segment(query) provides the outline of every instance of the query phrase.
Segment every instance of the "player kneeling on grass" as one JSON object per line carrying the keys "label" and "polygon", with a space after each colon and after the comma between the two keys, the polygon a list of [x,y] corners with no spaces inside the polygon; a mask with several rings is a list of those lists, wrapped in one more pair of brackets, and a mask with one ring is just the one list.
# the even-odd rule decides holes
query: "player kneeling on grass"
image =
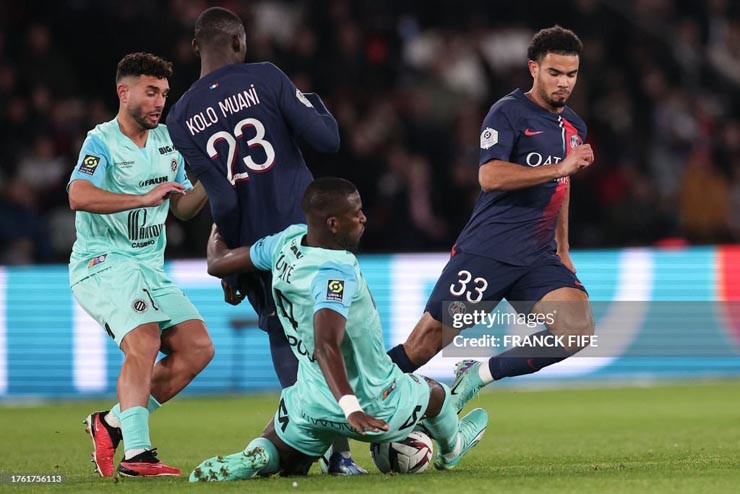
{"label": "player kneeling on grass", "polygon": [[352,183],[338,178],[323,178],[310,183],[301,204],[309,225],[294,225],[275,235],[262,238],[252,246],[229,250],[214,227],[208,246],[208,272],[220,277],[239,272],[271,269],[273,277],[273,293],[282,325],[300,363],[296,385],[283,389],[277,413],[260,437],[251,441],[244,451],[203,461],[191,474],[190,481],[237,480],[276,473],[305,474],[311,465],[330,445],[337,435],[368,442],[403,441],[423,417],[426,427],[440,447],[434,465],[439,469],[453,468],[480,439],[487,425],[487,413],[477,408],[458,421],[447,386],[414,374],[404,374],[385,353],[379,315],[353,252],[358,246],[366,220],[358,191]]}

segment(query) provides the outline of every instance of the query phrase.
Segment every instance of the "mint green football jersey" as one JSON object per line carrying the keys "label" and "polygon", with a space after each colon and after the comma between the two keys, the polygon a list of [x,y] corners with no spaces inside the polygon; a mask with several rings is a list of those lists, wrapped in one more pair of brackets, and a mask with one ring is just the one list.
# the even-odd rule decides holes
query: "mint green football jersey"
{"label": "mint green football jersey", "polygon": [[[69,181],[88,180],[99,188],[115,193],[142,195],[163,182],[174,181],[182,184],[188,189],[193,188],[185,172],[183,159],[173,146],[165,125],[160,125],[150,130],[145,147],[140,148],[128,137],[122,133],[117,120],[113,119],[97,126],[89,132],[82,146],[77,163]],[[72,285],[123,258],[134,259],[157,269],[163,269],[166,241],[165,224],[169,207],[169,199],[159,206],[134,209],[112,214],[99,214],[80,211],[76,213],[76,238],[70,260],[70,281]]]}
{"label": "mint green football jersey", "polygon": [[306,225],[294,225],[277,234],[260,239],[250,248],[250,256],[257,269],[271,270],[273,276],[272,287],[278,315],[289,342],[299,361],[299,368],[296,386],[300,392],[302,405],[327,414],[342,415],[341,409],[330,391],[318,363],[314,357],[314,312],[323,309],[332,309],[346,318],[346,331],[341,347],[350,383],[363,408],[383,398],[385,391],[389,392],[402,372],[386,354],[379,314],[355,256],[347,251],[315,248],[302,245],[302,240],[308,231]]}

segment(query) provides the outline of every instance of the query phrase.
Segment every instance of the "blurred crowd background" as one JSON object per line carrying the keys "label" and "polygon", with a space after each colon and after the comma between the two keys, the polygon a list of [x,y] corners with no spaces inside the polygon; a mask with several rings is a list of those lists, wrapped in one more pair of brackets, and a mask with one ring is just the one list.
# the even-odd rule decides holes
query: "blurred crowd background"
{"label": "blurred crowd background", "polygon": [[[342,175],[359,185],[369,220],[363,251],[447,251],[467,220],[479,192],[477,177],[480,123],[493,102],[517,87],[528,90],[532,83],[526,67],[526,47],[534,31],[557,23],[578,33],[585,46],[578,83],[570,104],[589,125],[588,141],[595,147],[597,163],[572,181],[570,238],[572,248],[728,243],[740,240],[740,2],[725,0],[558,0],[358,1],[338,0],[211,2],[193,0],[59,1],[0,2],[0,265],[67,261],[75,235],[73,213],[69,210],[65,186],[87,130],[113,117],[118,109],[113,78],[118,60],[128,52],[149,51],[174,61],[170,106],[199,76],[199,64],[190,47],[194,22],[201,10],[216,4],[232,9],[246,21],[249,61],[271,61],[283,69],[301,90],[318,92],[339,121],[342,137],[341,153],[331,156],[304,153],[315,176]],[[169,257],[203,257],[210,221],[208,210],[189,223],[169,220]]]}

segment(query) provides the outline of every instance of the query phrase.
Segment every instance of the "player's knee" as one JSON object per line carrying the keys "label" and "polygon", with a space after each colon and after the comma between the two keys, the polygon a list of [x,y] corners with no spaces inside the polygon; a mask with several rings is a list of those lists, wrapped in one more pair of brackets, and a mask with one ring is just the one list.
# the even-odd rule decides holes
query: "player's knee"
{"label": "player's knee", "polygon": [[588,337],[594,335],[595,331],[595,326],[591,312],[589,307],[574,307],[569,310],[565,310],[560,313],[557,322],[551,330],[554,334],[575,337],[568,340],[570,343],[568,346],[570,351],[574,353],[583,349],[588,343]]}
{"label": "player's knee", "polygon": [[188,359],[191,363],[191,370],[194,375],[196,375],[206,367],[211,361],[215,355],[215,349],[210,338],[204,338],[195,341],[187,350],[188,354]]}
{"label": "player's knee", "polygon": [[125,336],[121,348],[125,355],[126,359],[133,360],[143,363],[154,362],[159,351],[161,343],[159,337],[147,332],[133,331]]}

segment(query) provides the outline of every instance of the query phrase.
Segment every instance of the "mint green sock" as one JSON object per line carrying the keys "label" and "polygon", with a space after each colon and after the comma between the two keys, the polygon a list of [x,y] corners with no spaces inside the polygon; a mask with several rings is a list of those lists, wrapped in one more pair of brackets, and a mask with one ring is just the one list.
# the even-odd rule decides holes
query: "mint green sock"
{"label": "mint green sock", "polygon": [[251,450],[257,447],[261,448],[266,452],[268,460],[268,464],[259,471],[259,475],[267,474],[267,475],[275,473],[280,470],[280,463],[279,452],[273,443],[264,437],[260,437],[251,441],[245,449],[245,453],[247,453]]}
{"label": "mint green sock", "polygon": [[[120,407],[120,403],[116,403],[109,413],[116,419],[114,421],[108,420],[108,417],[106,417],[106,422],[108,422],[110,426],[120,427],[120,416],[121,412]],[[162,406],[154,397],[150,395],[147,406],[148,414],[152,414]],[[115,423],[116,420],[119,423]]]}
{"label": "mint green sock", "polygon": [[455,450],[458,439],[458,427],[459,421],[456,411],[451,403],[450,392],[449,387],[444,384],[440,383],[445,391],[445,399],[440,412],[437,416],[424,419],[424,425],[429,431],[433,439],[437,440],[441,454],[447,454]]}
{"label": "mint green sock", "polygon": [[145,408],[140,406],[136,406],[123,411],[119,414],[124,445],[126,451],[134,449],[143,449],[147,450],[151,449],[151,443],[149,433],[149,411]]}

